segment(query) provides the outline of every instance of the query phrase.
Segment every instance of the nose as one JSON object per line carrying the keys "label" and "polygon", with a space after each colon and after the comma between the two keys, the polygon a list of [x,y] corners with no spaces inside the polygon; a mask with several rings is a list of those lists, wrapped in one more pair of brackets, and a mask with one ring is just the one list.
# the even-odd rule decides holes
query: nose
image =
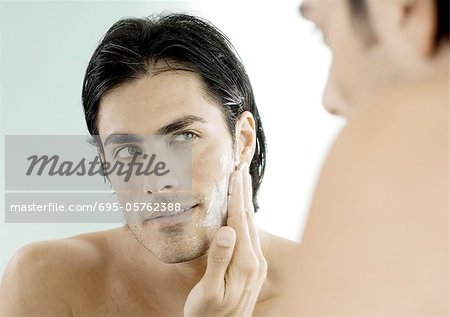
{"label": "nose", "polygon": [[311,0],[303,0],[299,8],[300,15],[305,19],[309,20],[310,18],[312,4]]}
{"label": "nose", "polygon": [[179,184],[177,178],[169,172],[163,176],[158,176],[153,174],[145,177],[143,189],[144,192],[149,194],[154,193],[173,192],[177,190]]}
{"label": "nose", "polygon": [[167,192],[171,191],[174,187],[170,185],[166,185],[159,189],[155,188],[147,188],[143,190],[147,193],[156,193]]}

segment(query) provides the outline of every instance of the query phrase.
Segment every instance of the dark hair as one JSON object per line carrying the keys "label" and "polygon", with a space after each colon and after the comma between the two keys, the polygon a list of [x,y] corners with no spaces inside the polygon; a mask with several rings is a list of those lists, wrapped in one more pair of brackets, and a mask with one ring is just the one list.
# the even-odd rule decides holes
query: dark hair
{"label": "dark hair", "polygon": [[[434,0],[437,19],[436,25],[435,44],[435,49],[442,43],[450,39],[449,30],[450,30],[449,11],[450,10],[449,6],[450,0]],[[363,17],[364,18],[368,18],[367,9],[367,5],[366,0],[348,0],[350,7],[352,13],[354,17],[359,18]]]}
{"label": "dark hair", "polygon": [[436,0],[437,26],[437,30],[435,38],[435,42],[436,46],[437,46],[446,41],[450,40],[450,21],[449,17],[450,5],[450,0]]}
{"label": "dark hair", "polygon": [[98,135],[97,122],[99,107],[102,96],[120,85],[142,78],[151,72],[151,67],[160,62],[165,63],[165,70],[181,69],[195,72],[200,76],[207,94],[219,104],[232,139],[235,145],[235,128],[238,117],[245,111],[249,111],[254,116],[256,132],[256,149],[249,168],[253,184],[253,201],[255,212],[258,208],[257,195],[264,174],[266,161],[266,146],[264,132],[249,79],[244,67],[237,53],[227,37],[208,21],[194,16],[183,14],[170,14],[143,18],[127,18],[119,20],[107,32],[92,55],[85,74],[82,92],[82,102],[88,130],[91,135]]}

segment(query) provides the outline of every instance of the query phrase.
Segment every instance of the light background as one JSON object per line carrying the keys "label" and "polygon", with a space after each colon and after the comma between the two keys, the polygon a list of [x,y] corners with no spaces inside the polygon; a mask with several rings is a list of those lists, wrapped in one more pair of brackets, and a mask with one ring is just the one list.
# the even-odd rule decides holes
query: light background
{"label": "light background", "polygon": [[[99,40],[113,23],[123,17],[136,16],[140,17],[165,11],[193,13],[208,19],[228,35],[242,58],[251,80],[267,137],[268,148],[266,173],[259,196],[261,209],[257,214],[257,223],[262,229],[289,239],[299,241],[306,221],[308,208],[319,171],[329,147],[343,122],[325,112],[319,103],[331,56],[318,36],[313,34],[313,26],[302,20],[298,12],[300,0],[266,1],[223,1],[194,1],[85,1],[81,2],[69,1],[30,2],[0,1],[0,94],[2,134],[43,135],[78,135],[87,133],[80,101],[82,79],[89,59]],[[11,257],[20,247],[34,241],[62,238],[86,232],[110,229],[118,224],[5,224],[4,219],[4,195],[0,195],[0,276]],[[1,141],[0,191],[4,192],[4,137]]]}

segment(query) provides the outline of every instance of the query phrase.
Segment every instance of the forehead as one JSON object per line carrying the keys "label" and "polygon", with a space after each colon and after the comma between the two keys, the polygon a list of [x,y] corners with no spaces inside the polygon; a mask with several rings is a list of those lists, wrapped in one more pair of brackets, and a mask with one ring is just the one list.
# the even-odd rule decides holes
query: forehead
{"label": "forehead", "polygon": [[208,121],[214,121],[221,116],[219,105],[208,96],[198,75],[192,72],[178,71],[164,71],[153,75],[149,75],[117,87],[102,97],[98,115],[98,130],[100,134],[108,134],[119,131],[124,133],[147,134],[153,134],[160,126],[176,117],[194,115],[204,118]]}

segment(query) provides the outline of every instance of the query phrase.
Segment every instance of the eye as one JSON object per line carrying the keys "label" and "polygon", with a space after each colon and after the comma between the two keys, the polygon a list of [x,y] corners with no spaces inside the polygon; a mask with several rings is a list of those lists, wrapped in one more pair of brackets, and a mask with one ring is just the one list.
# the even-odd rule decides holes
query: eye
{"label": "eye", "polygon": [[115,158],[120,158],[124,159],[129,158],[135,155],[139,155],[142,154],[142,150],[137,146],[133,145],[127,145],[116,150],[115,153]]}
{"label": "eye", "polygon": [[173,137],[172,142],[189,142],[193,140],[198,137],[198,135],[192,132],[188,131],[189,132],[183,132],[178,134]]}

